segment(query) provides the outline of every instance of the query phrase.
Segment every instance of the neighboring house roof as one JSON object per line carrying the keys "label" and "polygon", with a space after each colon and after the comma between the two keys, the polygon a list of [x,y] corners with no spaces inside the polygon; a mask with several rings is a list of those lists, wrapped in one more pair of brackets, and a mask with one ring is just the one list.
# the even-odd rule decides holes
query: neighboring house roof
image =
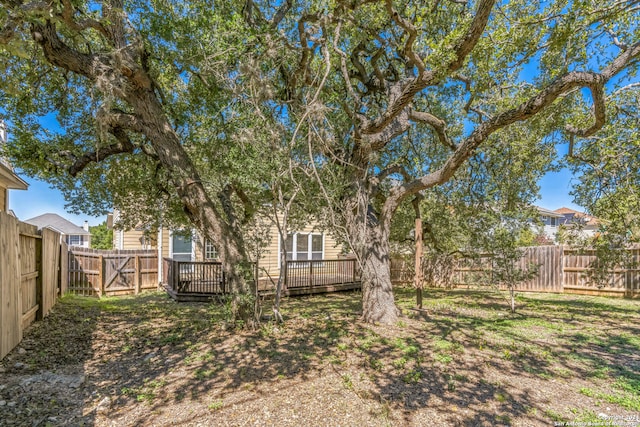
{"label": "neighboring house roof", "polygon": [[45,228],[51,228],[65,235],[90,235],[91,233],[65,219],[57,214],[48,213],[23,221],[36,226],[40,229]]}
{"label": "neighboring house roof", "polygon": [[560,213],[557,213],[557,211],[553,211],[548,209],[537,206],[535,206],[541,215],[546,216],[560,218],[564,217],[564,215]]}
{"label": "neighboring house roof", "polygon": [[591,226],[595,227],[599,226],[601,222],[599,219],[586,214],[566,207],[562,207],[553,211],[564,216],[565,220],[565,224],[569,224],[579,222],[586,226]]}

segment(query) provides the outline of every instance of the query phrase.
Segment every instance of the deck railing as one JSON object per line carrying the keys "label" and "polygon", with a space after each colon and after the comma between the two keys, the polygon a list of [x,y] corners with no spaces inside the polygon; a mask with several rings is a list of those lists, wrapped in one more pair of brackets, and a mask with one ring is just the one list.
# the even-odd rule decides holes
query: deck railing
{"label": "deck railing", "polygon": [[336,260],[306,260],[286,261],[285,278],[285,286],[287,289],[310,288],[360,282],[360,273],[356,259],[338,259]]}
{"label": "deck railing", "polygon": [[[360,272],[356,259],[339,259],[332,260],[287,261],[281,273],[285,275],[285,289],[309,289],[330,286],[356,283],[360,281]],[[207,262],[179,261],[168,258],[163,258],[163,274],[162,281],[174,292],[182,294],[223,294],[229,291],[224,271],[220,262]]]}
{"label": "deck railing", "polygon": [[181,293],[202,294],[223,294],[227,292],[225,276],[220,262],[205,262],[177,261],[170,258],[163,258],[163,283],[167,284],[173,291]]}

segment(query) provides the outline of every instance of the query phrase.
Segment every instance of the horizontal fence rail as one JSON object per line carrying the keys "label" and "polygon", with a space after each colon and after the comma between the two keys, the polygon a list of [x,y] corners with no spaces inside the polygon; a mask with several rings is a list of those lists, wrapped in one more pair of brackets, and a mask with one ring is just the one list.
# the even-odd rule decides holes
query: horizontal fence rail
{"label": "horizontal fence rail", "polygon": [[601,293],[609,295],[640,296],[640,247],[621,249],[626,259],[624,265],[618,266],[614,269],[606,272],[601,282],[593,279],[593,268],[599,265],[599,260],[595,249],[587,249],[565,248],[562,264],[564,275],[564,290],[593,294]]}

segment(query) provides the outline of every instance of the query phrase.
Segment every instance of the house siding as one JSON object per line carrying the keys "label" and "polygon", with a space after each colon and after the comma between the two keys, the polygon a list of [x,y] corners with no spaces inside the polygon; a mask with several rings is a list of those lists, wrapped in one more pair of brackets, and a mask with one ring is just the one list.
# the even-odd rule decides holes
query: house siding
{"label": "house siding", "polygon": [[[279,275],[279,251],[280,247],[278,230],[275,225],[270,228],[269,234],[271,238],[269,244],[264,248],[259,261],[259,267],[261,271],[261,275],[265,275],[265,270],[270,275]],[[342,252],[342,248],[329,234],[323,233],[324,243],[323,247],[324,251],[323,259],[337,259]],[[306,226],[300,230],[296,230],[297,233],[304,234],[312,233],[317,234],[323,234],[313,226]]]}
{"label": "house siding", "polygon": [[[261,277],[267,274],[274,276],[279,275],[279,238],[277,227],[274,225],[270,227],[269,234],[270,240],[266,247],[262,248],[260,258],[258,263]],[[143,249],[143,240],[144,232],[141,230],[129,230],[121,232],[117,230],[114,233],[114,247],[122,249]],[[343,251],[341,246],[332,237],[325,233],[323,236],[324,259],[337,259]],[[195,261],[204,261],[204,249],[205,241],[200,235],[194,238],[194,245]],[[170,241],[172,233],[169,229],[164,228],[162,231],[162,257],[170,257]],[[312,233],[323,234],[313,226],[308,226],[296,232],[305,234]],[[153,238],[150,248],[157,250],[157,246],[158,232],[152,233]]]}

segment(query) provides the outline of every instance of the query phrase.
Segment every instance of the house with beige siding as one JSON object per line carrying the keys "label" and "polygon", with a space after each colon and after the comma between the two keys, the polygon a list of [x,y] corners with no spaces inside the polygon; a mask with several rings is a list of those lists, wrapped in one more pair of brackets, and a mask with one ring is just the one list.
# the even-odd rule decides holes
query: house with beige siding
{"label": "house with beige siding", "polygon": [[[157,250],[161,258],[169,258],[179,261],[215,261],[219,258],[217,249],[209,239],[203,238],[193,230],[171,230],[164,228],[160,230],[148,230],[143,225],[132,230],[114,230],[114,249],[147,249]],[[318,226],[310,224],[292,233],[287,252],[288,260],[309,260],[338,259],[344,252],[343,247],[339,244],[329,235],[320,230]],[[276,277],[280,274],[280,252],[282,248],[282,243],[276,225],[270,225],[268,235],[267,244],[261,248],[258,263],[260,275]],[[114,213],[114,223],[117,229],[118,213]]]}
{"label": "house with beige siding", "polygon": [[9,190],[27,190],[28,184],[18,176],[16,175],[12,166],[8,160],[1,156],[3,145],[7,143],[7,129],[4,121],[0,120],[0,212],[9,212]]}

